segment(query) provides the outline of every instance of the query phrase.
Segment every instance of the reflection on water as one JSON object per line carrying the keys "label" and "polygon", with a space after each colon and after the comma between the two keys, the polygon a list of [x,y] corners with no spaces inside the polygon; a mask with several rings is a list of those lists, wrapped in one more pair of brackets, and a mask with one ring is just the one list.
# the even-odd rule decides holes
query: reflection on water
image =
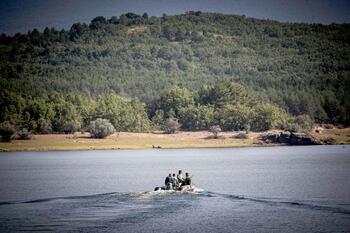
{"label": "reflection on water", "polygon": [[[346,232],[350,227],[350,155],[348,146],[316,146],[312,147],[286,147],[264,148],[166,150],[87,151],[83,152],[0,153],[0,232],[32,231],[113,232],[304,232]],[[193,179],[196,185],[206,191],[196,193],[162,192],[146,191],[162,184],[166,174],[179,169],[188,171],[194,175]]]}

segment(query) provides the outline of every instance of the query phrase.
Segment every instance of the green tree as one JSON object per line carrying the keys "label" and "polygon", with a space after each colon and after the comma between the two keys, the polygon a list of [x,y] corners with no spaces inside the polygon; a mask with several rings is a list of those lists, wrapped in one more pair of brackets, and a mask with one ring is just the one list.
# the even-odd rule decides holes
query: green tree
{"label": "green tree", "polygon": [[252,109],[251,125],[251,129],[254,131],[263,131],[275,128],[279,123],[279,122],[285,115],[282,110],[277,107],[267,103],[262,104],[256,106],[256,107]]}
{"label": "green tree", "polygon": [[149,17],[148,14],[146,12],[142,15],[142,19],[143,17],[146,21]]}
{"label": "green tree", "polygon": [[157,101],[159,104],[159,109],[160,109],[164,111],[166,117],[173,117],[168,114],[172,111],[173,111],[175,115],[175,117],[177,117],[181,108],[184,108],[194,103],[194,100],[192,95],[187,89],[182,87],[175,86],[170,89],[162,93]]}
{"label": "green tree", "polygon": [[175,33],[175,40],[178,41],[182,41],[186,39],[186,32],[181,28],[179,28]]}
{"label": "green tree", "polygon": [[241,104],[233,105],[229,104],[224,106],[217,111],[217,119],[219,120],[221,127],[225,130],[248,130],[246,129],[251,127],[249,127],[251,123],[252,113],[251,109]]}
{"label": "green tree", "polygon": [[164,119],[165,121],[164,115],[164,111],[162,110],[156,110],[155,114],[152,118],[152,122],[155,128],[156,129],[158,130],[162,130],[164,125]]}
{"label": "green tree", "polygon": [[313,122],[310,116],[308,115],[298,115],[300,116],[296,116],[294,120],[294,123],[298,125],[299,130],[297,131],[310,132],[312,130],[313,126]]}
{"label": "green tree", "polygon": [[242,103],[242,104],[250,106],[256,103],[254,97],[250,96],[246,90],[243,86],[232,82],[223,82],[215,85],[211,87],[205,86],[199,91],[198,96],[198,101],[202,104],[211,104],[219,108],[224,105],[229,104],[233,105]]}
{"label": "green tree", "polygon": [[191,36],[192,40],[196,42],[200,42],[204,40],[203,34],[201,32],[197,31],[193,31],[191,34]]}
{"label": "green tree", "polygon": [[169,40],[173,40],[175,35],[175,29],[169,25],[165,25],[167,26],[164,26],[163,31],[164,38],[165,37]]}
{"label": "green tree", "polygon": [[189,105],[189,106],[182,108],[180,108],[179,112],[180,122],[182,125],[183,129],[192,130],[203,130],[208,129],[210,125],[212,125],[215,119],[215,115],[213,106],[199,105]]}
{"label": "green tree", "polygon": [[76,24],[73,24],[69,32],[69,39],[73,41],[75,41],[77,40],[86,33],[88,32],[88,27],[87,25],[83,23],[84,24],[78,23],[74,23]]}
{"label": "green tree", "polygon": [[15,126],[10,123],[9,121],[5,121],[0,124],[0,132],[1,140],[7,142],[11,141],[11,140],[14,136],[16,134],[16,130]]}
{"label": "green tree", "polygon": [[69,133],[73,133],[78,131],[79,129],[80,131],[81,126],[80,122],[76,121],[69,121],[65,123],[64,123],[62,127],[62,131],[67,134]]}
{"label": "green tree", "polygon": [[90,29],[93,29],[94,30],[102,28],[103,26],[107,24],[107,22],[106,18],[102,16],[97,16],[99,17],[95,17],[91,22],[90,25]]}
{"label": "green tree", "polygon": [[60,132],[64,132],[65,128],[67,122],[75,122],[79,125],[81,125],[81,116],[77,110],[75,105],[71,102],[67,101],[62,97],[61,96],[57,96],[53,102],[54,109],[55,113],[55,115],[52,121],[54,130]]}
{"label": "green tree", "polygon": [[25,109],[26,103],[25,99],[21,96],[6,90],[4,90],[0,92],[0,121],[9,121],[11,124],[20,125],[22,121],[22,113]]}
{"label": "green tree", "polygon": [[43,118],[39,118],[41,119],[38,119],[37,124],[37,131],[40,133],[44,134],[48,134],[52,132],[52,128],[51,123],[50,121]]}
{"label": "green tree", "polygon": [[117,131],[130,131],[137,132],[148,131],[151,127],[151,123],[149,119],[145,110],[145,106],[140,101],[136,99],[130,100],[123,97],[118,96],[114,94],[102,96],[97,99],[97,101],[94,116],[98,118],[104,118],[109,120],[113,125]]}

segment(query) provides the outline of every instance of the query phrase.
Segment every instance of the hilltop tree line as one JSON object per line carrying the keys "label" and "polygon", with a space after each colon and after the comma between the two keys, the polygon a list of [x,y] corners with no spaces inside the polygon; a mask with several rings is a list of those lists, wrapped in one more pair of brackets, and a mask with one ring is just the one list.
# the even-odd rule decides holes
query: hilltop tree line
{"label": "hilltop tree line", "polygon": [[[158,125],[165,119],[177,118],[183,129],[195,130],[207,128],[213,124],[219,124],[224,130],[241,129],[248,127],[258,130],[275,126],[277,121],[267,123],[262,127],[259,116],[271,111],[271,119],[284,113],[291,117],[308,116],[312,121],[350,125],[350,119],[350,46],[350,24],[321,25],[317,24],[291,24],[268,20],[260,20],[243,16],[196,12],[189,12],[181,15],[156,17],[129,13],[107,19],[101,16],[95,18],[89,23],[76,23],[68,30],[58,30],[48,27],[42,32],[35,29],[25,34],[0,35],[0,55],[1,121],[9,120],[18,126],[39,130],[39,119],[45,120],[54,131],[64,131],[66,122],[83,127],[98,117],[110,119],[116,130],[143,131]],[[214,95],[222,91],[220,85],[228,81],[244,85],[245,93],[250,97],[234,104],[228,104]],[[224,96],[234,95],[235,85]],[[182,97],[177,99],[173,95]]]}

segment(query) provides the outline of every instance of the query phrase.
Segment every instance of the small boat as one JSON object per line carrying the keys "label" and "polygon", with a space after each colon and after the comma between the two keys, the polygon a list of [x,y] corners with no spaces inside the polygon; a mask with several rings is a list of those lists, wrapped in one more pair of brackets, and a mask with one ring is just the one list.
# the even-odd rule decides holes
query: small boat
{"label": "small boat", "polygon": [[199,188],[198,188],[193,185],[183,185],[185,186],[178,187],[174,189],[167,189],[167,187],[166,186],[156,187],[155,187],[154,191],[169,191],[186,192],[201,192],[204,190]]}

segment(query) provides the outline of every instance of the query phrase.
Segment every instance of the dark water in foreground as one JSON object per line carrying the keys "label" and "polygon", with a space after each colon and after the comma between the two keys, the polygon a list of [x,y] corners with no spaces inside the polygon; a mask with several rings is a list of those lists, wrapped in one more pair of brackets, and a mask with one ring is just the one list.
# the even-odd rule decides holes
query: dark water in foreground
{"label": "dark water in foreground", "polygon": [[[291,232],[350,232],[350,146],[311,146],[304,147],[247,148],[229,149],[140,150],[109,151],[18,153],[0,153],[0,232],[17,232],[24,231],[43,232],[47,231],[60,232]],[[162,184],[167,173],[181,169],[193,174],[194,183],[205,191],[197,193],[162,193],[152,192],[153,188]]]}

